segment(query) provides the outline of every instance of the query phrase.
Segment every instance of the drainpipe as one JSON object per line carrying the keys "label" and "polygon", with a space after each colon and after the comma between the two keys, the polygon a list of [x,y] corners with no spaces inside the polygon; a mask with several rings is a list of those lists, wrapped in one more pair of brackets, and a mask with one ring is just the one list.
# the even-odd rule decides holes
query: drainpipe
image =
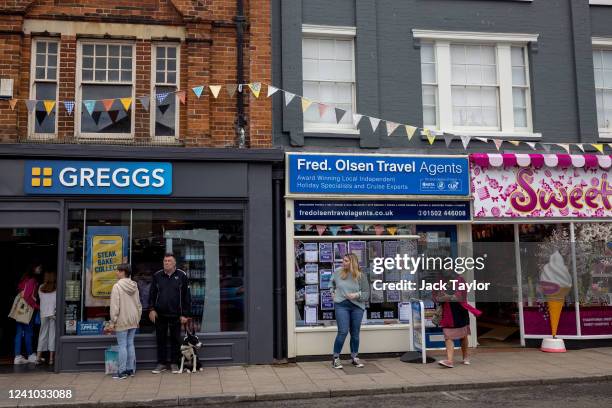
{"label": "drainpipe", "polygon": [[276,177],[273,181],[273,210],[274,218],[273,222],[274,242],[274,255],[273,278],[274,288],[273,292],[274,300],[274,357],[276,361],[283,361],[286,357],[286,327],[285,312],[286,308],[285,299],[285,291],[286,291],[283,262],[284,256],[284,220],[282,186],[282,180]]}
{"label": "drainpipe", "polygon": [[245,128],[246,124],[246,120],[244,112],[244,102],[243,98],[242,85],[244,82],[244,30],[246,23],[246,18],[244,15],[244,0],[237,0],[237,11],[234,20],[236,26],[237,44],[237,54],[236,58],[237,68],[237,72],[238,92],[236,92],[237,98],[236,104],[237,114],[235,125],[237,144],[240,149],[246,147],[246,132]]}

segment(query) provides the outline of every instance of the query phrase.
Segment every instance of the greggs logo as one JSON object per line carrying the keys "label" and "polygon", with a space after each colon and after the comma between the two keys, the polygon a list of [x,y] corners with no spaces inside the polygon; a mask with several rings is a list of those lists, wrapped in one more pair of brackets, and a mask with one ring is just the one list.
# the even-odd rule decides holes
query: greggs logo
{"label": "greggs logo", "polygon": [[131,195],[170,195],[172,191],[172,167],[171,163],[147,162],[95,162],[73,161],[27,161],[26,165],[24,189],[27,194],[71,194],[88,195],[92,194]]}

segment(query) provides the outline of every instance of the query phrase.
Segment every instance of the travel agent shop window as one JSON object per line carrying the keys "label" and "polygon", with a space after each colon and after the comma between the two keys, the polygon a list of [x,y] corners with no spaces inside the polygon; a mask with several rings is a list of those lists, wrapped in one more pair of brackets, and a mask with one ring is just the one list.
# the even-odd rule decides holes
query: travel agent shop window
{"label": "travel agent shop window", "polygon": [[152,275],[162,268],[164,253],[173,252],[177,260],[177,267],[185,271],[189,278],[192,301],[191,315],[196,332],[244,331],[245,327],[245,299],[243,229],[243,213],[239,210],[113,210],[79,209],[69,211],[66,257],[65,306],[65,335],[102,335],[109,319],[109,297],[112,286],[116,281],[115,271],[118,263],[127,262],[132,265],[133,279],[137,282],[143,311],[138,333],[154,333],[154,328],[148,317],[149,295]]}
{"label": "travel agent shop window", "polygon": [[31,99],[36,101],[34,108],[29,115],[28,125],[30,138],[46,138],[55,137],[57,126],[57,111],[58,89],[57,85],[59,61],[59,41],[46,39],[35,39],[32,46],[31,69],[30,75],[31,81],[30,91]]}
{"label": "travel agent shop window", "polygon": [[421,74],[423,101],[423,125],[433,130],[445,131],[451,130],[455,133],[483,134],[517,136],[533,136],[527,46],[528,42],[537,40],[537,35],[454,32],[419,30],[414,29],[412,34],[421,41]]}
{"label": "travel agent shop window", "polygon": [[[133,103],[135,96],[135,78],[134,69],[136,62],[133,43],[123,42],[111,42],[89,41],[79,41],[77,48],[77,73],[75,115],[77,120],[76,127],[79,136],[94,138],[132,138],[134,133],[134,114]],[[119,98],[132,98],[131,108],[126,111]],[[105,100],[112,101],[112,105],[105,105]]]}

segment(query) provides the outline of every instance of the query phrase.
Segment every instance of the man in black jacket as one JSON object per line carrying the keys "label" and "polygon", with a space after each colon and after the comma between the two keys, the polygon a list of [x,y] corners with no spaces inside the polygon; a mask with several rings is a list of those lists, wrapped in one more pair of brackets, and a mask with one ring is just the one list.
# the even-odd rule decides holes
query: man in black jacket
{"label": "man in black jacket", "polygon": [[170,333],[171,359],[171,368],[174,373],[178,372],[178,363],[180,354],[181,332],[181,325],[187,323],[188,317],[191,313],[191,300],[189,280],[185,272],[176,268],[176,259],[172,253],[166,253],[163,260],[163,269],[156,272],[153,276],[150,292],[149,301],[150,310],[149,315],[150,320],[155,324],[156,330],[158,365],[152,372],[158,374],[167,369],[167,348],[168,330]]}

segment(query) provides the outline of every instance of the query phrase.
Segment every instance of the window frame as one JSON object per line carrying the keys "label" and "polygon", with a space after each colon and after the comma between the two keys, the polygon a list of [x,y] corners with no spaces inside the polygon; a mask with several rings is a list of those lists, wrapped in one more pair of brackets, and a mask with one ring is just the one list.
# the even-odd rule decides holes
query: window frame
{"label": "window frame", "polygon": [[[175,42],[152,42],[151,47],[151,70],[150,93],[151,96],[149,113],[150,121],[150,137],[158,142],[164,142],[171,143],[176,142],[179,138],[180,112],[180,102],[176,93],[174,94],[175,102],[175,136],[170,136],[156,135],[155,130],[157,102],[156,94],[155,90],[156,86],[175,86],[178,92],[180,89],[180,81],[181,43]],[[156,64],[157,56],[157,46],[171,47],[175,47],[177,51],[176,56],[176,84],[170,84],[166,83],[162,84],[158,84],[156,80],[156,74],[157,68]]]}
{"label": "window frame", "polygon": [[[35,98],[36,82],[49,83],[56,83],[55,108],[55,124],[53,133],[37,133],[35,122],[36,118],[35,111],[32,113],[28,112],[28,117],[27,128],[28,138],[34,140],[47,140],[57,138],[58,134],[59,104],[59,89],[60,65],[60,52],[61,42],[59,38],[38,37],[34,37],[31,42],[30,78],[29,91],[30,98]],[[56,79],[54,81],[46,79],[42,80],[36,79],[36,46],[38,42],[57,43]]]}
{"label": "window frame", "polygon": [[[594,37],[592,39],[592,53],[596,51],[607,51],[612,52],[612,38]],[[596,120],[597,120],[598,136],[601,139],[612,139],[612,126],[609,128],[599,128],[599,118],[597,115]],[[593,87],[595,95],[595,102],[596,116],[597,114],[597,91],[598,89],[595,82],[595,78],[593,76]],[[595,73],[595,68],[593,63],[593,73]],[[612,6],[612,1],[610,3]]]}
{"label": "window frame", "polygon": [[[135,137],[135,108],[136,100],[135,96],[136,90],[136,44],[132,41],[120,40],[81,39],[77,41],[77,56],[75,86],[75,106],[73,114],[75,115],[75,136],[79,138],[88,139],[130,140]],[[111,85],[131,85],[132,89],[131,96],[132,100],[131,113],[131,133],[95,133],[81,132],[81,116],[83,111],[82,84],[88,85],[105,84],[102,82],[96,82],[95,79],[90,81],[82,81],[82,74],[83,44],[102,45],[128,45],[132,47],[132,79],[129,83],[121,81],[105,82]],[[94,66],[94,79],[95,77],[95,64]]]}
{"label": "window frame", "polygon": [[[424,126],[437,135],[446,132],[458,135],[505,137],[515,139],[541,137],[541,133],[534,132],[531,93],[530,70],[527,45],[538,40],[539,34],[508,33],[457,32],[413,29],[413,37],[417,41],[433,45],[436,64],[436,72],[438,96],[437,117],[437,122],[435,126]],[[498,107],[499,127],[495,129],[475,126],[457,126],[453,125],[452,86],[451,74],[452,70],[451,50],[451,44],[478,45],[495,46],[498,99]],[[524,54],[526,77],[526,85],[521,87],[527,90],[526,106],[527,110],[527,128],[514,126],[514,110],[511,51],[512,47],[522,47]],[[423,83],[421,78],[421,93],[423,89]]]}
{"label": "window frame", "polygon": [[[351,100],[352,110],[346,114],[351,114],[356,113],[357,105],[357,100],[356,95],[357,91],[356,62],[355,53],[356,43],[356,28],[344,26],[331,26],[302,24],[301,50],[303,50],[303,43],[305,39],[316,39],[351,40],[352,66],[352,102]],[[302,126],[304,133],[325,133],[355,135],[361,134],[359,128],[354,124],[352,119],[350,124],[342,124],[316,123],[306,122],[302,115]],[[303,53],[301,60],[302,74],[302,94],[303,92],[304,79],[303,70]],[[336,83],[339,81],[321,80],[308,82],[329,82]]]}

